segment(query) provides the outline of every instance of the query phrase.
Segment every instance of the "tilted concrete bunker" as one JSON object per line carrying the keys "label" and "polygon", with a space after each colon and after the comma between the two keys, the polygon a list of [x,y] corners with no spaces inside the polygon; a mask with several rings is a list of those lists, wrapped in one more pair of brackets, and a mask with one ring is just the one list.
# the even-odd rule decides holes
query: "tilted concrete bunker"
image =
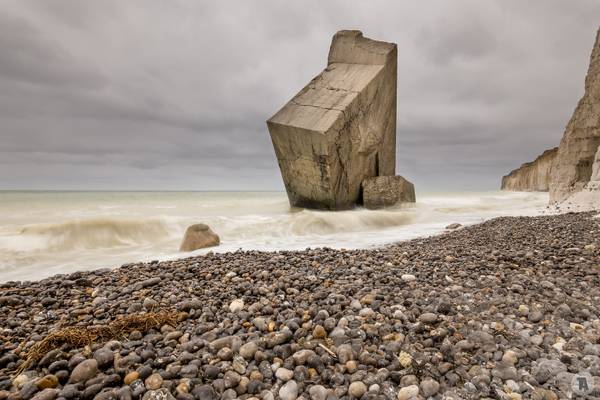
{"label": "tilted concrete bunker", "polygon": [[368,177],[395,175],[395,162],[397,55],[397,44],[372,40],[364,37],[360,31],[340,31],[334,35],[329,52],[327,68],[315,78],[267,122],[268,127],[291,206],[334,210],[347,209],[361,203],[361,183]]}

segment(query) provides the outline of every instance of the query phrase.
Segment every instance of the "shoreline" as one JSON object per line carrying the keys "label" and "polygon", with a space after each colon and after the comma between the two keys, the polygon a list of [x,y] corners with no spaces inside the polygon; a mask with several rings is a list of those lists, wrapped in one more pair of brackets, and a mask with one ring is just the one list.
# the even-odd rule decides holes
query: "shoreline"
{"label": "shoreline", "polygon": [[54,275],[156,260],[163,261],[206,253],[208,248],[188,255],[178,252],[185,230],[190,224],[201,222],[210,226],[222,239],[221,245],[211,250],[216,252],[235,251],[240,249],[272,251],[324,247],[353,249],[378,247],[399,241],[436,234],[443,231],[445,226],[456,222],[465,225],[504,215],[535,215],[546,207],[548,195],[536,193],[506,193],[496,191],[488,192],[443,193],[421,197],[419,203],[412,207],[397,207],[372,211],[361,209],[338,213],[310,211],[292,212],[284,194],[276,195],[250,194],[241,201],[229,195],[209,197],[192,194],[172,197],[158,196],[131,197],[126,193],[96,195],[90,194],[83,200],[70,196],[44,197],[34,201],[27,197],[10,200],[7,207],[5,198],[0,203],[5,222],[0,230],[0,282],[38,280]]}
{"label": "shoreline", "polygon": [[[600,220],[588,212],[530,217],[500,217],[452,231],[382,246],[374,249],[338,250],[324,248],[296,251],[244,251],[216,253],[154,263],[125,264],[121,267],[57,275],[37,281],[0,283],[0,336],[0,399],[27,398],[160,398],[252,398],[319,399],[352,398],[398,398],[418,389],[419,394],[457,399],[484,396],[499,398],[564,398],[576,373],[587,371],[600,378]],[[166,310],[182,314],[178,323],[95,343],[87,347],[66,346],[52,351],[18,377],[10,376],[19,366],[28,349],[51,331],[71,326],[107,326],[114,318]]]}

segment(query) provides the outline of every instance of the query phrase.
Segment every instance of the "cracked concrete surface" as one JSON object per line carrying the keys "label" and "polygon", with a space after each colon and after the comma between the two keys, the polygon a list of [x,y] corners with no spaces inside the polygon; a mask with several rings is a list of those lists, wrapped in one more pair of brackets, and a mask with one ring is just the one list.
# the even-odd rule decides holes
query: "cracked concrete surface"
{"label": "cracked concrete surface", "polygon": [[331,46],[326,69],[316,77],[267,122],[267,123],[291,206],[335,210],[351,208],[362,200],[361,183],[367,178],[382,175],[395,175],[396,90],[397,72],[397,49],[395,44],[366,39],[359,31],[340,31],[334,35]]}

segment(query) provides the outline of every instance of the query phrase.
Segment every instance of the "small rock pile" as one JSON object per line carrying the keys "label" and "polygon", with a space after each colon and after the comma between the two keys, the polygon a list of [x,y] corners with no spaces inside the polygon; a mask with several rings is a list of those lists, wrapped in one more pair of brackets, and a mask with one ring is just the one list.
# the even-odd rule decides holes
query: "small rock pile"
{"label": "small rock pile", "polygon": [[[381,249],[355,250],[308,249],[304,251],[261,252],[253,251],[213,254],[174,261],[131,264],[116,269],[60,275],[37,282],[10,282],[0,285],[0,400],[107,399],[259,399],[263,400],[408,399],[557,399],[572,396],[572,383],[577,374],[588,374],[600,389],[600,220],[589,213],[536,217],[500,218],[436,236],[399,243]],[[182,315],[178,323],[80,347],[65,345],[54,349],[17,375],[29,350],[50,332],[69,326],[104,326],[121,316],[157,311],[166,309]]]}

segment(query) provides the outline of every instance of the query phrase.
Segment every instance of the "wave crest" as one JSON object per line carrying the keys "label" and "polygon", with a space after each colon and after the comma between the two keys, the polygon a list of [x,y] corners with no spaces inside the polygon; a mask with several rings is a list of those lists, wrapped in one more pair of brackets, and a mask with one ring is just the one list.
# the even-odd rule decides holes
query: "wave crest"
{"label": "wave crest", "polygon": [[326,234],[331,234],[347,232],[358,232],[368,230],[376,230],[390,228],[409,224],[414,220],[415,215],[407,211],[399,212],[395,210],[375,211],[360,210],[336,212],[326,212],[303,210],[293,217],[291,223],[291,230],[295,235]]}
{"label": "wave crest", "polygon": [[147,219],[145,220],[102,218],[100,219],[78,220],[55,224],[37,224],[25,226],[20,232],[20,236],[44,239],[45,250],[58,251],[81,249],[91,249],[135,245],[151,244],[169,235],[169,229],[163,221]]}

